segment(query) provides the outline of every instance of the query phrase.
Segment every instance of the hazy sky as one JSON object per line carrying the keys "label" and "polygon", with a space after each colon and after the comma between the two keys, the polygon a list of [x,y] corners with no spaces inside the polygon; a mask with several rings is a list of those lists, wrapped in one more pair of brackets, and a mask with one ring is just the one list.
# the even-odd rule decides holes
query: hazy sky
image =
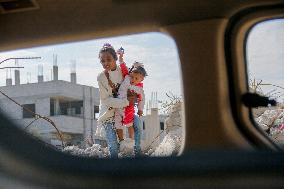
{"label": "hazy sky", "polygon": [[[21,72],[21,83],[27,83],[27,73],[31,72],[31,83],[37,82],[38,68],[38,64],[43,64],[43,68],[44,80],[51,80],[51,71],[53,63],[53,54],[57,54],[58,58],[59,75],[59,79],[62,80],[70,81],[70,64],[72,60],[76,60],[77,83],[91,86],[98,87],[96,76],[103,70],[98,58],[98,52],[104,43],[111,43],[116,50],[122,46],[125,50],[125,62],[130,67],[134,61],[144,62],[148,75],[144,82],[146,97],[149,100],[151,96],[151,92],[158,92],[158,99],[163,100],[167,99],[165,93],[171,90],[174,94],[181,95],[181,77],[179,67],[179,60],[177,50],[174,41],[167,35],[159,33],[145,33],[141,34],[101,39],[57,45],[40,47],[0,53],[0,61],[10,57],[17,57],[40,56],[41,60],[19,60],[19,66],[24,66],[25,68],[20,70]],[[4,86],[6,79],[6,70],[0,70],[0,86]],[[3,63],[0,67],[15,65],[13,60]],[[14,72],[12,69],[12,78],[14,84]]]}
{"label": "hazy sky", "polygon": [[[259,23],[253,28],[248,37],[247,46],[247,51],[248,69],[250,74],[250,78],[254,78],[258,81],[262,80],[263,83],[276,85],[284,87],[284,19],[276,19]],[[280,95],[283,94],[278,100],[283,101],[284,97],[284,91],[283,89],[278,88],[276,92]],[[262,86],[263,92],[268,93],[276,87],[271,87]]]}
{"label": "hazy sky", "polygon": [[[37,82],[38,64],[43,64],[44,80],[51,80],[52,58],[55,53],[58,57],[59,75],[59,79],[69,81],[70,79],[70,64],[72,60],[76,60],[77,82],[81,84],[97,87],[96,76],[102,71],[102,67],[99,62],[98,53],[103,44],[107,42],[110,43],[117,49],[122,45],[125,50],[125,60],[128,66],[131,66],[134,61],[139,61],[144,63],[149,76],[145,79],[144,83],[147,101],[149,100],[153,91],[158,91],[158,100],[163,100],[167,99],[165,93],[171,90],[174,94],[181,95],[181,77],[179,67],[179,60],[177,50],[174,42],[169,36],[159,33],[146,33],[140,34],[110,38],[99,39],[87,41],[27,49],[0,53],[0,61],[10,57],[15,57],[38,56],[43,57],[39,60],[20,60],[18,65],[26,67],[21,70],[21,83],[27,83],[27,73],[31,72],[31,82]],[[284,87],[284,19],[279,19],[263,22],[255,26],[250,33],[247,42],[247,59],[250,78],[254,78],[259,81],[263,79],[263,83],[268,83]],[[0,70],[0,86],[5,85],[6,74],[6,70]],[[276,87],[266,87],[262,86],[263,91],[267,93]],[[14,66],[14,61],[8,61],[0,66]],[[277,89],[278,94],[284,94],[283,89]],[[13,84],[14,82],[14,75],[12,71]],[[279,100],[284,100],[284,95]]]}

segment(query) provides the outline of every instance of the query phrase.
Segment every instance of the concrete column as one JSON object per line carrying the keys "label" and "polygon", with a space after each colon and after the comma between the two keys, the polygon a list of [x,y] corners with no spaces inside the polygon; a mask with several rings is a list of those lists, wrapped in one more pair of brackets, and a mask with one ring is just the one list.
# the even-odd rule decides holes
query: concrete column
{"label": "concrete column", "polygon": [[60,109],[59,100],[60,99],[56,98],[54,100],[54,115],[60,115],[61,114]]}
{"label": "concrete column", "polygon": [[11,86],[12,84],[12,79],[11,78],[7,78],[6,81],[6,86]]}
{"label": "concrete column", "polygon": [[38,75],[38,83],[42,83],[44,80],[43,76],[42,75]]}
{"label": "concrete column", "polygon": [[20,85],[20,71],[18,70],[16,70],[14,71],[15,75],[15,85]]}
{"label": "concrete column", "polygon": [[53,80],[56,81],[58,80],[58,66],[53,66]]}
{"label": "concrete column", "polygon": [[[151,114],[145,116],[145,137],[144,146],[147,147],[153,142],[153,143],[152,146],[153,147],[154,147],[160,142],[159,137],[157,138],[155,138],[159,135],[160,131],[160,124],[158,112],[158,108],[152,108],[151,110]],[[153,141],[155,141],[154,143]]]}
{"label": "concrete column", "polygon": [[95,130],[96,128],[96,124],[97,126],[95,119],[95,115],[94,111],[95,107],[95,100],[94,96],[95,92],[95,89],[90,87],[90,96],[91,100],[90,98],[91,102],[90,104],[91,112],[91,134],[93,141],[94,139],[94,134],[96,130]]}
{"label": "concrete column", "polygon": [[43,82],[44,78],[43,80],[43,66],[44,65],[40,64],[38,66],[38,83],[39,83]]}
{"label": "concrete column", "polygon": [[83,87],[83,114],[84,136],[84,141],[88,141],[87,140],[90,135],[92,135],[92,114],[92,108],[91,95],[90,88],[88,87]]}
{"label": "concrete column", "polygon": [[72,73],[70,74],[71,78],[71,83],[75,83],[76,85],[76,73]]}

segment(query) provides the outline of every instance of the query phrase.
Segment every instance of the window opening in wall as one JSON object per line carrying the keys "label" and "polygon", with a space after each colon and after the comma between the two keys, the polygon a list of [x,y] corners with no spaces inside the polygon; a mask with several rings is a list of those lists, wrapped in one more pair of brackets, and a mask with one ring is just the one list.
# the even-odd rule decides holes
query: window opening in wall
{"label": "window opening in wall", "polygon": [[99,115],[99,106],[94,106],[94,119],[97,119]]}
{"label": "window opening in wall", "polygon": [[60,98],[52,97],[50,101],[50,115],[55,116],[61,115],[72,116],[77,116],[79,117],[83,115],[83,101],[81,100],[76,100],[64,98]]}
{"label": "window opening in wall", "polygon": [[23,107],[23,118],[33,118],[35,117],[33,113],[30,113],[32,112],[30,111],[35,112],[35,104],[26,104],[22,105]]}
{"label": "window opening in wall", "polygon": [[164,122],[160,122],[160,130],[164,130]]}

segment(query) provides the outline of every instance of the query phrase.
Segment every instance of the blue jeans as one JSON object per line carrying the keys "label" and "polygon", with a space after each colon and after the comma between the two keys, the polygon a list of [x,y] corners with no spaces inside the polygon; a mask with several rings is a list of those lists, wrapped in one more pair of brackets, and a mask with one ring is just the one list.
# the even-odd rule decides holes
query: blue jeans
{"label": "blue jeans", "polygon": [[[118,154],[119,148],[117,140],[117,135],[116,130],[114,127],[114,123],[110,122],[106,123],[105,122],[104,126],[106,134],[107,143],[109,148],[111,158],[118,158]],[[140,118],[136,115],[134,115],[134,121],[133,125],[134,131],[134,141],[135,139],[134,152],[135,156],[139,156],[141,153],[141,122]]]}
{"label": "blue jeans", "polygon": [[135,142],[134,147],[134,152],[135,156],[139,156],[141,153],[141,122],[140,118],[136,115],[134,115],[134,121],[133,125],[134,131],[134,138]]}
{"label": "blue jeans", "polygon": [[106,134],[106,138],[110,154],[110,157],[113,158],[118,158],[118,150],[119,152],[118,146],[116,130],[114,127],[114,123],[110,122],[108,122],[103,125],[105,129]]}

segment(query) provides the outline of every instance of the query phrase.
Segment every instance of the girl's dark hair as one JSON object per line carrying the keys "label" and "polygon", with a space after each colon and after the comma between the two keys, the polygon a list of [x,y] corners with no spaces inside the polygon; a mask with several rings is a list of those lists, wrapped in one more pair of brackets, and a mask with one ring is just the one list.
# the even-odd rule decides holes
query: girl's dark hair
{"label": "girl's dark hair", "polygon": [[112,46],[111,44],[107,43],[106,42],[100,50],[99,53],[99,59],[101,54],[102,53],[107,52],[111,54],[115,61],[117,61],[118,58],[116,52]]}
{"label": "girl's dark hair", "polygon": [[[143,77],[149,76],[148,75],[146,71],[143,66],[132,66],[130,70],[129,69],[129,73],[138,73],[142,75],[143,75]],[[137,63],[139,62],[134,62]]]}

